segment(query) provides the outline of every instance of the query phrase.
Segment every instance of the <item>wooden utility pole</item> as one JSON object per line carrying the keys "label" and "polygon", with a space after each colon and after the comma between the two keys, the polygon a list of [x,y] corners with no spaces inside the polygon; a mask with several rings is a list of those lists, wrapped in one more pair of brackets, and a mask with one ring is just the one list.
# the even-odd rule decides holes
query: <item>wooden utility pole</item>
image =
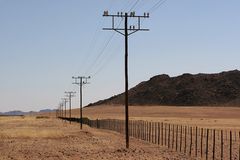
{"label": "wooden utility pole", "polygon": [[90,84],[86,81],[91,78],[89,77],[91,76],[85,77],[86,76],[82,76],[74,77],[73,75],[72,79],[76,80],[72,83],[78,85],[79,87],[79,98],[80,104],[79,102],[80,107],[79,105],[80,113],[80,129],[82,129],[83,122],[82,105],[82,95],[83,97],[82,89],[83,85],[88,84]]}
{"label": "wooden utility pole", "polygon": [[71,102],[72,96],[73,98],[76,92],[69,91],[71,92],[64,92],[66,93],[66,97],[70,98],[69,99],[69,111],[70,125],[71,123]]}
{"label": "wooden utility pole", "polygon": [[62,98],[64,106],[64,117],[65,119],[67,114],[66,113],[66,107],[68,100],[67,98]]}
{"label": "wooden utility pole", "polygon": [[[131,12],[130,14],[121,12],[121,13],[119,12],[115,15],[109,15],[108,11],[104,11],[103,17],[111,17],[112,19],[112,27],[110,28],[103,28],[103,30],[112,30],[117,32],[124,36],[125,36],[125,124],[126,148],[129,148],[129,121],[128,102],[128,36],[138,31],[149,31],[149,29],[142,29],[141,26],[141,19],[144,18],[149,18],[149,13],[144,13],[144,15],[142,16],[137,16],[136,17],[135,12]],[[124,26],[123,28],[119,27],[121,25],[115,26],[115,18],[124,18],[125,20]],[[132,25],[128,26],[128,18],[133,18],[131,19],[137,18],[138,20],[137,27],[134,26],[136,25]]]}

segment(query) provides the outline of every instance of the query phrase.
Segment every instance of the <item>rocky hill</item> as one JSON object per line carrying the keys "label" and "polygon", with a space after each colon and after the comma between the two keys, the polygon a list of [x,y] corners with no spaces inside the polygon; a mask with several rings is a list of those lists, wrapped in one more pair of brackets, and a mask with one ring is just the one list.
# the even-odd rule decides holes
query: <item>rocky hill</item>
{"label": "rocky hill", "polygon": [[[240,106],[240,71],[234,70],[235,71],[224,72],[216,74],[199,74],[195,75],[189,74],[184,74],[180,76],[176,77],[170,77],[167,75],[160,75],[153,77],[149,80],[141,83],[129,90],[129,105],[163,105],[186,106]],[[101,101],[89,105],[89,106],[98,105],[109,104],[113,105],[124,104],[124,95],[123,93]]]}

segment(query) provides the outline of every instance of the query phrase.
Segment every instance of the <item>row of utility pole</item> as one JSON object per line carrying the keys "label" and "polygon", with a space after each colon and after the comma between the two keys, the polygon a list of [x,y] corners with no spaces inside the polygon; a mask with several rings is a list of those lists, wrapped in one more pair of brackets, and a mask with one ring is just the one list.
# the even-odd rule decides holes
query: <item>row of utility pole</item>
{"label": "row of utility pole", "polygon": [[[72,98],[75,96],[76,92],[71,91],[67,91],[66,90],[65,95],[66,93],[65,98],[62,98],[62,102],[60,103],[57,111],[56,112],[56,116],[58,117],[67,118],[67,101],[69,104],[69,116],[68,118],[72,119]],[[80,121],[80,129],[82,129],[83,119],[83,115],[82,111],[83,105],[82,107],[83,99],[82,101],[83,96],[83,92],[82,91],[83,85],[88,84],[90,83],[86,80],[90,79],[90,76],[86,77],[84,76],[80,76],[74,77],[74,76],[71,78],[75,80],[73,81],[75,82],[71,83],[79,86],[79,107],[80,115],[79,113]],[[71,124],[71,121],[70,122]]]}
{"label": "row of utility pole", "polygon": [[[129,148],[129,121],[128,100],[128,39],[130,35],[139,31],[149,31],[149,29],[143,28],[141,26],[142,19],[150,18],[149,17],[149,13],[143,13],[145,14],[139,16],[134,13],[136,12],[125,13],[121,12],[117,12],[117,14],[109,14],[109,12],[105,10],[103,16],[105,17],[109,17],[113,20],[112,21],[111,27],[107,28],[103,28],[103,30],[115,31],[120,34],[124,36],[125,42],[125,93],[125,132],[126,144],[126,148]],[[91,77],[79,76],[77,77],[71,77],[75,80],[73,84],[75,84],[79,86],[80,90],[80,118],[80,127],[82,130],[82,86],[89,83],[86,81]],[[69,99],[70,117],[71,119],[71,99],[74,95],[74,92],[66,92]],[[120,22],[115,19],[124,19],[124,26],[120,27],[121,24],[116,24],[116,20],[118,22]],[[135,20],[136,25],[129,25],[129,19],[134,20]],[[65,102],[65,118],[66,116],[66,100]],[[61,115],[64,112],[60,112]],[[64,108],[62,107],[60,106],[60,108]]]}

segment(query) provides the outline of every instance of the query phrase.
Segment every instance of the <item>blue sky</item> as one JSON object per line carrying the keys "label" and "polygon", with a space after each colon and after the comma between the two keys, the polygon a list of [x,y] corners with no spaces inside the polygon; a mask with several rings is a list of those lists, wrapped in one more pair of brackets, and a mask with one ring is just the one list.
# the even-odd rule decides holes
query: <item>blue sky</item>
{"label": "blue sky", "polygon": [[[90,84],[84,87],[84,105],[122,92],[124,88],[124,37],[109,31],[103,31],[102,27],[109,27],[111,23],[110,19],[102,17],[103,11],[108,9],[111,14],[120,11],[129,11],[137,0],[19,0],[0,0],[0,98],[0,112],[11,110],[39,110],[45,108],[56,108],[65,91],[78,90],[77,86],[73,86],[71,77],[79,75],[92,76]],[[143,21],[143,27],[149,28],[151,32],[139,32],[129,37],[129,74],[130,88],[143,81],[147,80],[151,77],[160,74],[167,74],[175,76],[185,73],[212,73],[236,69],[240,69],[240,29],[240,0],[168,0],[161,6],[155,10],[150,9],[160,0],[138,0],[138,4],[133,7],[137,14],[150,11],[150,18]],[[73,101],[74,108],[78,106],[78,92]],[[109,44],[105,47],[111,36],[113,36]]]}

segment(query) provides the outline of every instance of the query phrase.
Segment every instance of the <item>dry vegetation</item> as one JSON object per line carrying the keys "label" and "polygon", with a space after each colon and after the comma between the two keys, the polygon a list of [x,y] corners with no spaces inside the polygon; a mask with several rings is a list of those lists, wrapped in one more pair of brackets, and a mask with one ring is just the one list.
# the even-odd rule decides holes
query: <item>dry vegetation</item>
{"label": "dry vegetation", "polygon": [[[179,153],[169,150],[164,147],[160,147],[140,140],[131,139],[131,148],[128,150],[124,149],[124,139],[123,135],[113,132],[105,130],[90,128],[84,125],[84,130],[80,131],[78,124],[74,123],[71,124],[55,119],[55,113],[49,113],[42,115],[37,115],[38,117],[31,116],[25,117],[0,117],[0,160],[11,159],[34,159],[91,159],[128,159],[132,160],[145,159],[191,159]],[[235,130],[240,130],[240,108],[208,107],[178,107],[156,106],[130,106],[130,119],[135,120],[145,120],[157,122],[163,122],[175,124],[195,125],[203,127],[227,129]],[[92,119],[124,119],[124,106],[97,106],[95,107],[84,108],[84,117],[88,117]],[[74,109],[72,112],[73,117],[79,117],[79,109]]]}
{"label": "dry vegetation", "polygon": [[[222,129],[222,128],[231,129],[240,129],[240,108],[236,107],[192,107],[158,106],[130,106],[129,111],[130,119],[136,120],[145,120],[158,122],[159,121],[169,123],[186,125],[190,125],[202,127]],[[124,119],[124,106],[96,106],[94,107],[84,108],[83,112],[84,116],[93,119],[108,119],[106,118],[115,119]],[[79,109],[75,109],[72,116],[79,117]]]}
{"label": "dry vegetation", "polygon": [[109,131],[95,129],[84,126],[84,130],[80,131],[78,124],[74,123],[70,124],[54,118],[44,118],[38,119],[35,117],[27,117],[23,118],[19,117],[0,117],[0,158],[2,160],[14,159],[21,160],[36,160],[40,159],[45,160],[47,159],[52,160],[68,159],[75,160],[83,159],[84,160],[94,160],[99,159],[112,160],[117,159],[124,160],[128,159],[132,160],[159,159],[190,159],[183,155],[172,151],[170,151],[163,147],[159,147],[145,142],[134,139],[131,139],[131,146],[129,150],[124,149],[124,137],[117,133]]}

